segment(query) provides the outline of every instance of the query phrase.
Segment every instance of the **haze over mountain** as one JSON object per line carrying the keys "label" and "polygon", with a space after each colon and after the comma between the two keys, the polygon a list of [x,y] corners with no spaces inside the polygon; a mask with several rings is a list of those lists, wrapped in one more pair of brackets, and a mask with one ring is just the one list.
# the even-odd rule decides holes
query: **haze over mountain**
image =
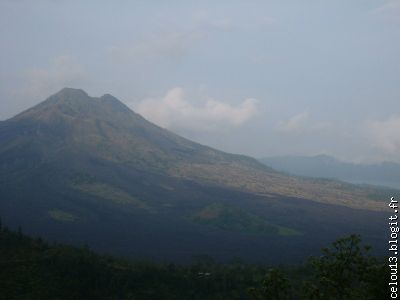
{"label": "haze over mountain", "polygon": [[400,115],[400,86],[396,79],[400,77],[400,39],[392,38],[400,35],[399,17],[400,6],[396,0],[343,1],[255,1],[140,1],[127,1],[118,5],[104,1],[43,1],[0,1],[0,18],[3,29],[2,58],[0,62],[0,97],[1,101],[0,120],[4,120],[32,106],[65,86],[79,86],[92,95],[100,95],[109,92],[149,120],[193,140],[230,152],[260,157],[266,154],[276,156],[297,153],[311,155],[329,150],[329,154],[351,161],[381,161],[385,159],[400,163]]}
{"label": "haze over mountain", "polygon": [[318,155],[316,156],[284,156],[268,157],[260,159],[261,162],[279,171],[285,172],[290,174],[304,176],[336,179],[357,184],[368,184],[385,186],[397,189],[400,189],[400,164],[393,162],[384,162],[377,164],[355,164],[338,160],[333,157],[325,155]]}
{"label": "haze over mountain", "polygon": [[99,250],[136,257],[182,260],[197,254],[209,254],[222,259],[240,256],[250,259],[295,260],[303,257],[339,235],[354,232],[365,234],[366,239],[381,249],[386,205],[376,200],[388,196],[384,190],[354,186],[335,181],[302,179],[277,172],[249,157],[225,153],[190,141],[151,123],[108,94],[98,98],[89,97],[83,90],[65,88],[42,103],[0,124],[0,216],[11,226],[21,225],[29,232],[43,235],[51,239],[77,244],[85,243]]}

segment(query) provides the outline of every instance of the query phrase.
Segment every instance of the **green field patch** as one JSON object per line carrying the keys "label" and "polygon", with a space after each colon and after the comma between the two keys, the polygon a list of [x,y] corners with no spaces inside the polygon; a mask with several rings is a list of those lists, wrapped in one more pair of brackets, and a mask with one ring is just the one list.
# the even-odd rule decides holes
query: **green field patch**
{"label": "green field patch", "polygon": [[56,209],[48,211],[49,216],[54,219],[58,221],[67,222],[75,222],[78,218],[74,215],[65,211],[59,210],[60,209]]}
{"label": "green field patch", "polygon": [[216,227],[225,230],[257,234],[269,234],[286,236],[299,235],[299,232],[290,228],[270,224],[261,217],[238,208],[218,203],[214,203],[205,207],[193,215],[191,218],[195,222]]}
{"label": "green field patch", "polygon": [[276,226],[278,229],[278,234],[282,236],[302,236],[303,234],[303,233],[294,229],[287,227],[276,225]]}
{"label": "green field patch", "polygon": [[142,209],[151,210],[151,208],[142,201],[132,196],[128,193],[120,189],[107,184],[101,183],[74,183],[72,186],[73,188],[85,193],[110,201],[113,203],[118,204],[128,205],[130,204]]}

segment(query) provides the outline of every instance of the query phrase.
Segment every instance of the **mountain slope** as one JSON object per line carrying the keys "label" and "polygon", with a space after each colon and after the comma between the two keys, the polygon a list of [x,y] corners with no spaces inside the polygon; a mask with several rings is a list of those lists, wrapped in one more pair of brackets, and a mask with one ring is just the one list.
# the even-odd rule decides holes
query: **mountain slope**
{"label": "mountain slope", "polygon": [[99,98],[91,98],[83,90],[64,89],[42,103],[4,123],[0,127],[0,159],[5,157],[9,164],[8,155],[14,155],[20,151],[30,151],[28,161],[32,163],[32,153],[38,163],[57,163],[62,156],[65,162],[69,159],[76,161],[78,155],[82,160],[91,159],[98,159],[129,166],[138,170],[148,171],[171,176],[222,185],[263,194],[279,194],[287,196],[307,198],[312,200],[361,208],[382,209],[381,204],[369,200],[368,191],[359,188],[347,186],[337,182],[317,182],[283,175],[264,166],[254,159],[244,156],[229,154],[189,141],[151,123],[132,111],[111,95],[105,95]]}
{"label": "mountain slope", "polygon": [[352,183],[361,184],[368,184],[385,186],[398,189],[400,186],[400,164],[392,162],[385,162],[377,164],[355,164],[340,161],[332,157],[325,155],[318,155],[313,157],[293,156],[268,157],[260,159],[260,161],[273,168],[280,171],[296,175],[312,177],[320,177],[340,180]]}
{"label": "mountain slope", "polygon": [[139,115],[133,112],[122,103],[110,95],[105,95],[99,98],[91,98],[83,90],[64,89],[42,103],[18,115],[4,124],[1,128],[4,133],[12,130],[14,134],[7,137],[2,134],[2,144],[11,150],[14,150],[7,145],[15,142],[15,137],[19,136],[19,143],[12,146],[16,147],[46,142],[46,160],[59,153],[66,153],[72,151],[120,163],[127,163],[139,168],[143,166],[159,170],[165,170],[175,162],[189,160],[196,163],[221,161],[225,163],[232,161],[239,161],[245,165],[261,167],[256,161],[252,159],[233,155],[229,155],[189,141],[148,122]]}
{"label": "mountain slope", "polygon": [[[98,98],[89,97],[83,90],[64,89],[40,104],[0,124],[0,214],[9,225],[22,225],[30,233],[43,235],[51,239],[78,244],[87,243],[100,250],[124,255],[174,259],[186,259],[195,254],[207,253],[217,257],[242,256],[254,259],[284,259],[281,248],[285,246],[292,259],[303,258],[305,254],[340,235],[354,232],[365,233],[374,246],[382,236],[385,203],[368,199],[374,191],[334,181],[301,179],[276,172],[249,157],[225,153],[184,139],[147,121],[109,94]],[[216,215],[212,218],[203,216],[211,211]],[[295,251],[295,245],[301,244],[303,250]]]}

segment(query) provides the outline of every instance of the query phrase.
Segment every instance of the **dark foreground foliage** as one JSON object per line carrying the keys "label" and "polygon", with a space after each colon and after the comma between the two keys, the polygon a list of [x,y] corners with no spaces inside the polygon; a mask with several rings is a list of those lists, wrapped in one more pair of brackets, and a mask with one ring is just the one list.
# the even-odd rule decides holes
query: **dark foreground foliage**
{"label": "dark foreground foliage", "polygon": [[161,264],[141,262],[133,263],[122,259],[96,254],[88,249],[59,245],[50,245],[39,239],[34,239],[23,235],[20,231],[14,232],[2,227],[0,223],[0,299],[75,299],[166,299],[281,299],[388,299],[386,286],[388,271],[384,264],[369,256],[367,249],[360,246],[359,236],[352,236],[335,242],[330,248],[324,249],[321,257],[312,259],[307,265],[290,268],[270,269],[265,266],[244,264],[239,261],[234,261],[229,264],[218,264],[208,257],[198,257],[192,265]]}
{"label": "dark foreground foliage", "polygon": [[253,298],[258,300],[265,299],[299,299],[316,300],[320,299],[333,300],[339,299],[344,300],[356,299],[371,300],[390,299],[388,284],[389,280],[389,273],[388,266],[383,262],[369,255],[369,246],[362,246],[360,237],[356,235],[352,235],[335,241],[330,247],[322,249],[322,254],[319,258],[312,257],[304,270],[308,270],[297,284],[289,279],[280,269],[270,269],[264,279],[261,287],[257,288],[252,288],[249,290]]}
{"label": "dark foreground foliage", "polygon": [[261,280],[268,269],[266,267],[245,265],[239,262],[233,262],[228,265],[217,264],[209,257],[198,257],[193,264],[184,266],[173,264],[164,264],[141,262],[134,263],[121,259],[97,254],[85,248],[80,248],[62,245],[50,245],[39,239],[30,238],[20,233],[4,229],[0,232],[0,300],[22,299],[86,299],[166,299],[248,299],[248,287],[257,285]]}

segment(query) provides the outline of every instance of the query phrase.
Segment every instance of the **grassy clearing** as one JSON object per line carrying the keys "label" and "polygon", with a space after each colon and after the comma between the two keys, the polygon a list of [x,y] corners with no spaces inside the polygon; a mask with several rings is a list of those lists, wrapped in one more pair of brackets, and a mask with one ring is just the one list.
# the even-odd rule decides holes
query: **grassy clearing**
{"label": "grassy clearing", "polygon": [[280,226],[269,223],[259,216],[242,210],[238,208],[218,203],[214,203],[207,206],[192,216],[192,220],[199,223],[213,226],[224,230],[233,231],[256,234],[269,234],[286,236],[301,235],[301,233],[291,228]]}
{"label": "grassy clearing", "polygon": [[107,184],[94,182],[96,183],[76,183],[72,185],[73,188],[85,193],[102,198],[103,199],[110,201],[116,204],[129,205],[134,205],[139,208],[147,210],[152,210],[149,206],[142,201],[137,198],[132,196],[128,193],[120,189]]}
{"label": "grassy clearing", "polygon": [[78,218],[74,215],[65,211],[64,211],[57,209],[53,209],[55,210],[50,210],[48,213],[50,217],[58,221],[67,222],[75,222]]}

